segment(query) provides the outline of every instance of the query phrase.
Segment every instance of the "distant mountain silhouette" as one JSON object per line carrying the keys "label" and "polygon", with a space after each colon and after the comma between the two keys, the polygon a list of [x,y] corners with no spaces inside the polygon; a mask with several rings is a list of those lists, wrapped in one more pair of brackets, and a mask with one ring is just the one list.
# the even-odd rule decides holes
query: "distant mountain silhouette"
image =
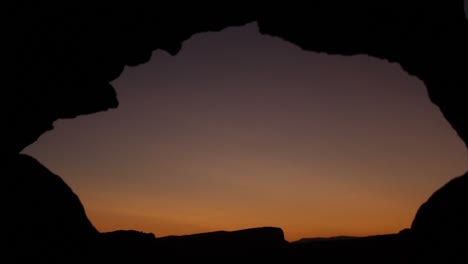
{"label": "distant mountain silhouette", "polygon": [[325,237],[307,238],[303,238],[292,243],[304,243],[315,242],[334,241],[345,240],[356,239],[360,237],[346,236],[336,236],[334,237]]}
{"label": "distant mountain silhouette", "polygon": [[136,231],[119,231],[104,233],[97,239],[94,246],[94,250],[90,257],[96,260],[114,263],[153,263],[157,261],[164,261],[164,263],[180,263],[180,261],[210,261],[229,258],[229,260],[238,260],[251,258],[253,257],[265,259],[278,258],[286,258],[288,251],[288,242],[284,240],[283,232],[280,228],[268,227],[261,227],[235,231],[220,231],[205,233],[180,236],[169,236],[156,239],[154,235]]}
{"label": "distant mountain silhouette", "polygon": [[154,234],[152,233],[146,233],[134,230],[118,230],[114,231],[102,233],[101,234],[101,240],[108,240],[114,242],[118,242],[119,240],[125,243],[139,243],[143,240],[143,243],[148,242],[154,242],[156,238]]}
{"label": "distant mountain silhouette", "polygon": [[133,230],[119,230],[117,231],[102,233],[93,245],[93,251],[90,255],[92,259],[99,260],[99,263],[154,263],[156,255],[157,250],[156,243],[156,237],[151,233],[146,233]]}
{"label": "distant mountain silhouette", "polygon": [[408,237],[401,236],[397,234],[363,237],[353,239],[323,240],[318,240],[301,243],[294,243],[290,255],[290,259],[297,261],[315,263],[420,263],[414,260],[417,253]]}
{"label": "distant mountain silhouette", "polygon": [[285,241],[283,232],[280,228],[268,227],[261,227],[229,232],[225,231],[221,231],[198,234],[182,236],[172,236],[159,238],[156,242],[156,250],[163,256],[169,257],[176,253],[180,259],[203,258],[232,257],[230,258],[263,257],[267,257],[273,255],[277,257],[285,257],[287,241]]}

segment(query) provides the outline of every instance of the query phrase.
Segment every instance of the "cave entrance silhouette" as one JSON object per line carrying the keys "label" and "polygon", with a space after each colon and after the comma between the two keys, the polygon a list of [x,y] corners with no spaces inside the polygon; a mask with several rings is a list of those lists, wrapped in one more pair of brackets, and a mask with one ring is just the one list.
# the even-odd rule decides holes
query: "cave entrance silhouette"
{"label": "cave entrance silhouette", "polygon": [[357,236],[396,232],[410,225],[418,206],[438,187],[466,169],[463,144],[428,98],[422,83],[404,73],[399,65],[391,64],[366,56],[343,57],[306,52],[282,40],[260,35],[254,23],[240,28],[227,28],[221,32],[197,34],[185,43],[180,53],[173,57],[157,50],[149,63],[125,70],[113,83],[119,95],[120,105],[117,110],[56,122],[56,128],[26,150],[62,176],[78,193],[93,223],[102,231],[131,228],[161,235],[196,233],[224,229],[231,230],[264,225],[280,226],[284,229],[288,240],[314,236],[352,235]]}

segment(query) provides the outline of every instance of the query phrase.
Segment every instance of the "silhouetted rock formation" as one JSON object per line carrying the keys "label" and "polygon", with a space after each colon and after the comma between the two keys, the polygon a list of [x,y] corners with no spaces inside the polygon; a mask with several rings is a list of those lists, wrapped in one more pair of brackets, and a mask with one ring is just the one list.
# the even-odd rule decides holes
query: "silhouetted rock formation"
{"label": "silhouetted rock formation", "polygon": [[156,238],[153,233],[146,233],[138,231],[132,230],[118,230],[116,231],[101,233],[100,238],[102,240],[109,240],[110,243],[114,243],[118,246],[126,246],[138,244],[142,244],[150,242],[154,242]]}
{"label": "silhouetted rock formation", "polygon": [[241,25],[249,21],[253,21],[253,17],[247,17],[241,12],[213,12],[212,7],[220,11],[225,9],[224,4],[217,6],[211,5],[207,8],[199,6],[184,14],[179,13],[180,6],[162,8],[159,4],[126,3],[122,5],[116,2],[99,1],[91,4],[72,5],[67,3],[58,4],[44,3],[40,5],[25,3],[12,4],[10,10],[6,10],[8,25],[3,31],[5,50],[3,60],[9,71],[2,73],[3,85],[9,88],[2,90],[3,101],[0,112],[7,117],[2,128],[1,152],[17,153],[37,139],[42,133],[53,128],[52,123],[59,118],[69,118],[114,108],[118,105],[115,91],[109,83],[120,75],[125,65],[135,65],[149,61],[153,50],[162,49],[174,54],[180,50],[182,42],[197,32],[210,31],[218,31],[228,26]]}
{"label": "silhouetted rock formation", "polygon": [[468,252],[468,172],[463,175],[452,180],[438,190],[420,207],[412,224],[411,230],[417,236],[424,240],[444,246],[454,247],[454,244],[463,245]]}
{"label": "silhouetted rock formation", "polygon": [[273,255],[280,258],[286,254],[286,247],[288,243],[284,239],[283,231],[279,228],[269,227],[262,228],[255,228],[229,232],[225,231],[214,232],[182,236],[170,236],[157,239],[157,249],[158,255],[167,258],[169,257],[187,259],[197,257],[210,258],[223,256],[233,258],[260,256],[268,257]]}
{"label": "silhouetted rock formation", "polygon": [[412,248],[410,238],[394,234],[389,235],[383,235],[340,240],[317,240],[300,243],[295,243],[291,245],[289,258],[300,263],[392,263],[420,263],[416,261],[418,254],[420,261],[424,255],[419,255],[415,248]]}
{"label": "silhouetted rock formation", "polygon": [[344,236],[338,236],[334,237],[325,237],[307,238],[303,238],[299,240],[292,242],[295,243],[305,243],[316,242],[335,241],[350,240],[357,239],[360,237]]}
{"label": "silhouetted rock formation", "polygon": [[156,238],[153,233],[147,233],[131,230],[119,230],[111,232],[102,233],[96,241],[95,241],[93,254],[91,255],[93,259],[97,260],[101,263],[155,263],[155,252],[157,251],[157,247],[155,246]]}
{"label": "silhouetted rock formation", "polygon": [[6,201],[2,216],[6,223],[5,227],[7,231],[3,245],[7,246],[7,256],[11,254],[12,259],[17,259],[17,263],[30,259],[37,263],[43,261],[47,263],[68,263],[86,254],[90,242],[97,237],[98,233],[86,216],[84,209],[79,199],[67,185],[56,175],[51,172],[34,159],[25,155],[18,155],[12,157],[2,170],[2,186]]}

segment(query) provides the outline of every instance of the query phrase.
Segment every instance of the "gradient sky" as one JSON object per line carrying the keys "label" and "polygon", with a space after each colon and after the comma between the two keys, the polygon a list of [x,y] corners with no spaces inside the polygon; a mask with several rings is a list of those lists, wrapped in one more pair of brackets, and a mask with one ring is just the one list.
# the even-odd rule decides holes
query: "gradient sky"
{"label": "gradient sky", "polygon": [[25,150],[63,178],[80,197],[92,222],[99,230],[134,229],[153,233],[157,236],[185,234],[221,230],[233,230],[261,226],[282,226],[288,241],[306,237],[345,235],[367,235],[396,232],[409,227],[418,207],[438,188],[454,177],[463,174],[468,168],[467,152],[463,143],[445,120],[436,106],[430,103],[423,82],[405,73],[399,65],[364,56],[343,57],[306,52],[279,39],[260,35],[255,23],[244,27],[230,28],[218,33],[199,34],[184,43],[182,51],[175,57],[159,50],[148,64],[126,69],[121,77],[113,82],[121,104],[118,109],[55,123],[55,130],[47,133]]}

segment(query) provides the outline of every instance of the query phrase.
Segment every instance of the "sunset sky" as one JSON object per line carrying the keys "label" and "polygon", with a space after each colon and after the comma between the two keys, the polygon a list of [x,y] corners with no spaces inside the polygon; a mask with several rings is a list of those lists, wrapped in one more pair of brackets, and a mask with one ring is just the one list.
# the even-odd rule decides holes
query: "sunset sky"
{"label": "sunset sky", "polygon": [[56,122],[54,131],[47,133],[24,151],[37,159],[65,180],[80,198],[90,219],[99,230],[133,229],[153,233],[157,236],[175,235],[266,226],[281,227],[290,241],[305,237],[348,235],[358,236],[397,232],[410,226],[417,209],[434,191],[451,179],[466,172],[468,165],[467,150],[436,106],[430,102],[422,82],[404,72],[399,65],[362,55],[347,57],[305,52],[293,45],[276,38],[259,35],[256,23],[241,27],[229,28],[219,33],[198,34],[184,43],[182,51],[175,57],[161,51],[154,52],[151,62],[137,67],[128,67],[114,83],[121,104],[118,109]]}

